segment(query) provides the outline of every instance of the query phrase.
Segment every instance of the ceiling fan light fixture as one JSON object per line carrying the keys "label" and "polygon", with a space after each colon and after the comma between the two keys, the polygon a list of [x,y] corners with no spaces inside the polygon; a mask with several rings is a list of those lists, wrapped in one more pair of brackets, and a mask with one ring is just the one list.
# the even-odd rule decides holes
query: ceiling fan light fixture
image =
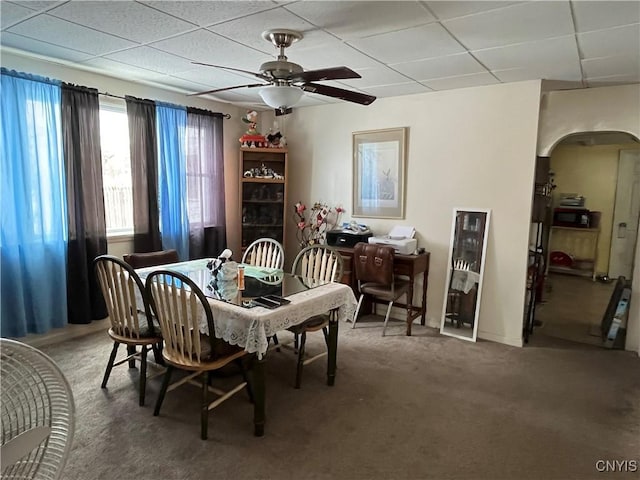
{"label": "ceiling fan light fixture", "polygon": [[263,100],[267,105],[276,109],[291,107],[297,103],[303,95],[303,91],[296,87],[289,86],[283,85],[285,86],[270,86],[263,88],[259,91],[259,94]]}

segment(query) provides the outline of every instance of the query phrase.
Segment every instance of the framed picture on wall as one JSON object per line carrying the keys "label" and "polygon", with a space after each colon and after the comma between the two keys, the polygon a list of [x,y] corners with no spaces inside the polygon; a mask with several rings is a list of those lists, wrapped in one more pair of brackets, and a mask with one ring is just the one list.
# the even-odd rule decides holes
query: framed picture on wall
{"label": "framed picture on wall", "polygon": [[405,195],[406,143],[408,127],[354,132],[353,137],[353,201],[352,216],[357,217],[404,219]]}

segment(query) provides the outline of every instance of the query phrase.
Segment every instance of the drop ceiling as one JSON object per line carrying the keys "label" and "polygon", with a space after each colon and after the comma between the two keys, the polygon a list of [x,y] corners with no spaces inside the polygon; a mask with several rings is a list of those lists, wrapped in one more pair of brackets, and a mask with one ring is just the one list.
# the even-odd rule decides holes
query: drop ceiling
{"label": "drop ceiling", "polygon": [[[190,93],[256,82],[253,76],[192,64],[196,62],[216,64],[256,72],[262,62],[273,60],[278,51],[261,37],[262,32],[276,27],[300,31],[304,38],[285,51],[288,57],[308,70],[345,65],[361,74],[361,79],[321,82],[325,84],[385,97],[543,78],[548,89],[583,88],[640,83],[640,1],[627,1],[355,1],[4,1],[0,2],[1,31],[0,44],[6,52],[31,55],[133,81]],[[256,88],[221,92],[210,98],[243,105],[263,106]],[[314,105],[341,101],[307,92],[299,105]]]}

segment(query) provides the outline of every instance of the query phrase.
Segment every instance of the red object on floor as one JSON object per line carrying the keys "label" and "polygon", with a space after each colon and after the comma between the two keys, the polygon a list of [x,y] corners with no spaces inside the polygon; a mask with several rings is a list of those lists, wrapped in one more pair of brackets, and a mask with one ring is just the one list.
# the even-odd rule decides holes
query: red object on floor
{"label": "red object on floor", "polygon": [[564,252],[560,251],[552,251],[550,254],[550,264],[556,266],[572,267],[574,261],[572,256]]}

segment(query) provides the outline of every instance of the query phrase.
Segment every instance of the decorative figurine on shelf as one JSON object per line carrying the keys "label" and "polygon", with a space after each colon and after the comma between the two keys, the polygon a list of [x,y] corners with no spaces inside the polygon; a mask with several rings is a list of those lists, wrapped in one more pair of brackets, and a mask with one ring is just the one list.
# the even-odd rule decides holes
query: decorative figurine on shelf
{"label": "decorative figurine on shelf", "polygon": [[263,162],[260,167],[255,167],[245,171],[243,174],[243,177],[248,178],[263,178],[284,179],[284,176],[278,173],[274,170],[265,166]]}
{"label": "decorative figurine on shelf", "polygon": [[257,119],[258,113],[255,111],[248,111],[246,115],[242,117],[243,123],[248,124],[249,127],[245,134],[239,139],[242,147],[267,147],[267,140],[264,135],[260,134],[257,129]]}
{"label": "decorative figurine on shelf", "polygon": [[267,136],[267,140],[270,148],[283,148],[283,145],[281,144],[282,134],[278,131],[274,132],[276,133],[269,133]]}

